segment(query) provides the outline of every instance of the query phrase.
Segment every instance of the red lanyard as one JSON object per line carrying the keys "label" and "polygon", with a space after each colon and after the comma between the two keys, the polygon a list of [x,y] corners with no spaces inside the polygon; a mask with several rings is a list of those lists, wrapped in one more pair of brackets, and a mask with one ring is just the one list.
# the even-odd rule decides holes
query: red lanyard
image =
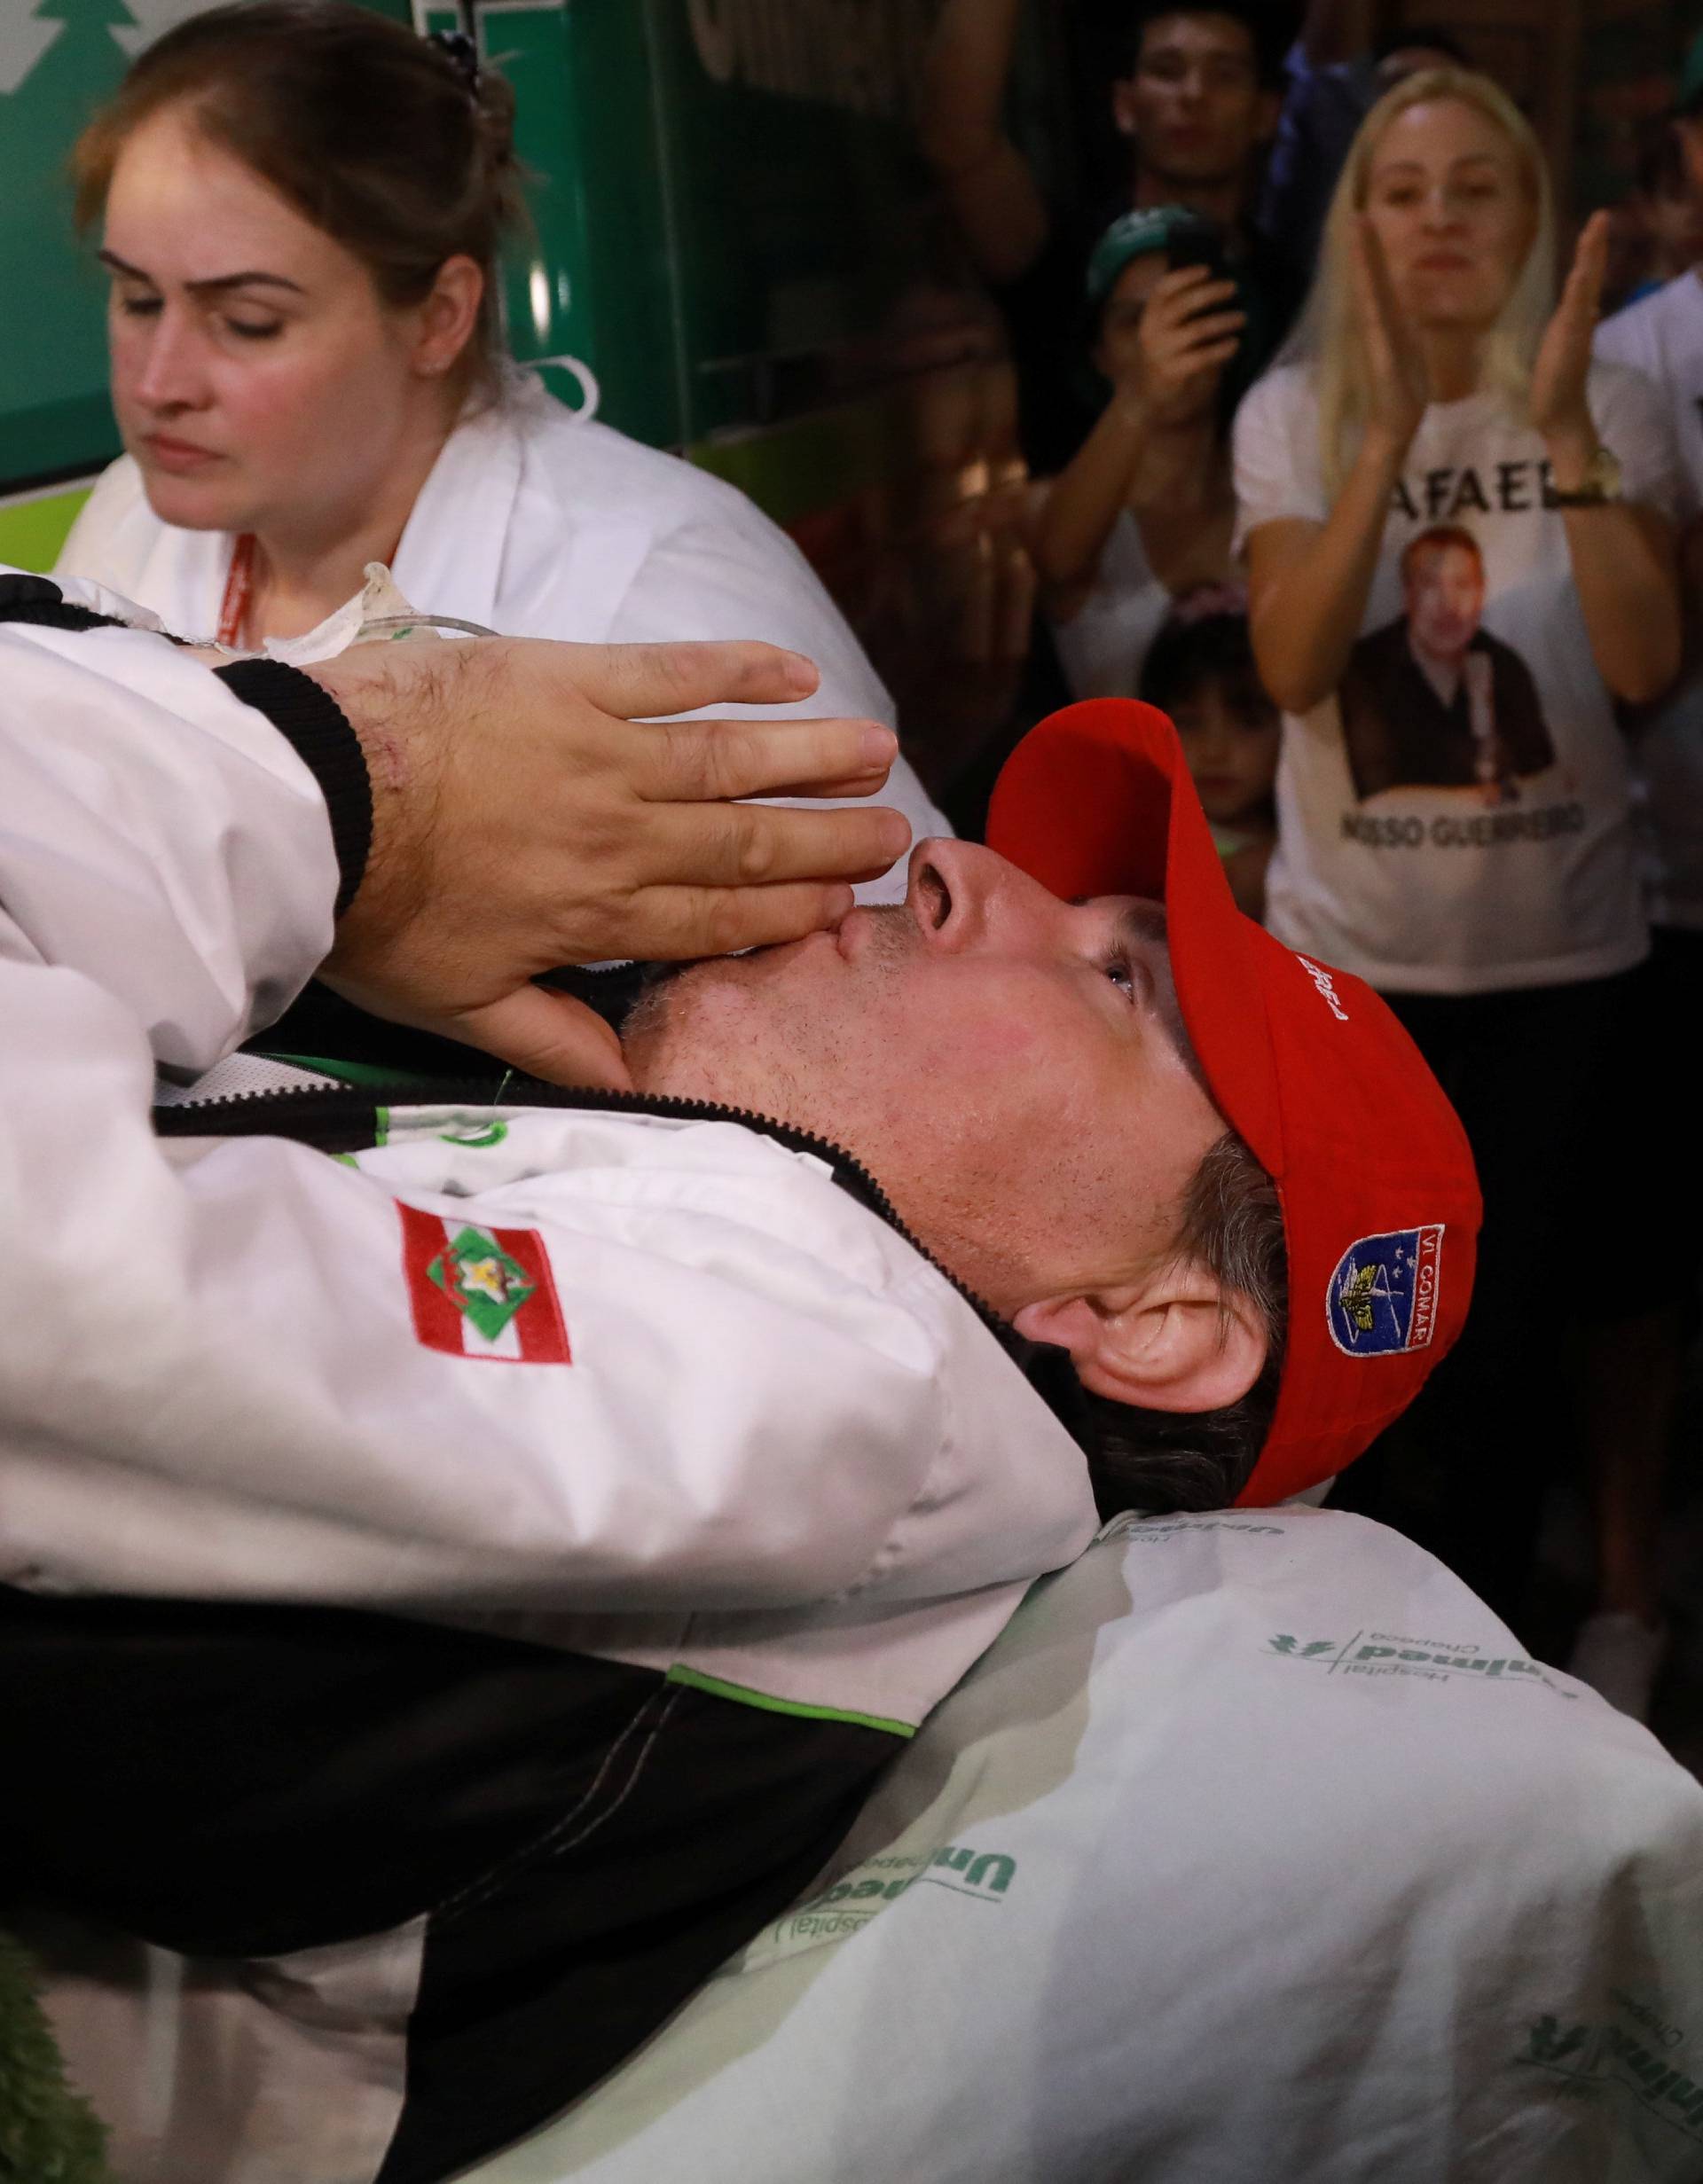
{"label": "red lanyard", "polygon": [[[255,542],[254,534],[242,534],[235,541],[222,602],[216,632],[217,643],[227,647],[239,647],[252,592]],[[399,537],[386,561],[392,564],[402,543]]]}
{"label": "red lanyard", "polygon": [[221,607],[216,635],[218,644],[229,647],[238,646],[253,586],[253,568],[255,541],[253,534],[242,534],[235,542]]}

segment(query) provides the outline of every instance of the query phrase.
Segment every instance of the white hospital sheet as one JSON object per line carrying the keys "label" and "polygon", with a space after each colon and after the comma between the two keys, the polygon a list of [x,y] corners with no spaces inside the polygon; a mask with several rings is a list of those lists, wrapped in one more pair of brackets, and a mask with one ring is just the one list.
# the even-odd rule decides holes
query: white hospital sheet
{"label": "white hospital sheet", "polygon": [[1290,1509],[1142,1521],[1036,1589],[1011,1628],[906,1750],[811,1901],[766,1930],[632,2061],[560,2123],[475,2172],[481,2184],[1599,2184],[1703,2178],[1703,1791],[1644,1731],[1566,1677],[1525,1659],[1504,1626],[1442,1567],[1396,1535],[1346,1514]]}

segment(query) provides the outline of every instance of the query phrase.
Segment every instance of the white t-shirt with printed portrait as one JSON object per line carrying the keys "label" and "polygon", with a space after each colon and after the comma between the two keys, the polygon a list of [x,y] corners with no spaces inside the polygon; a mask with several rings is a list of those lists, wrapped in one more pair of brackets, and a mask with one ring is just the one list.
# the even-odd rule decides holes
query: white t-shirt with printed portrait
{"label": "white t-shirt with printed portrait", "polygon": [[[1426,410],[1394,492],[1360,636],[1341,688],[1303,716],[1286,715],[1276,787],[1278,842],[1267,881],[1267,925],[1290,946],[1354,972],[1384,990],[1462,994],[1579,981],[1629,968],[1647,950],[1622,736],[1583,628],[1561,513],[1547,506],[1543,442],[1501,395],[1487,393]],[[1260,525],[1283,519],[1326,520],[1312,371],[1292,364],[1267,374],[1244,400],[1234,431],[1238,549]],[[1642,377],[1618,365],[1596,364],[1587,391],[1599,435],[1620,460],[1627,498],[1675,514],[1676,457],[1660,397]],[[1439,570],[1456,588],[1439,622],[1432,590],[1403,586],[1402,553],[1427,533],[1443,533],[1409,560],[1410,578],[1427,582]]]}
{"label": "white t-shirt with printed portrait", "polygon": [[[1637,732],[1632,746],[1632,765],[1640,828],[1648,853],[1645,870],[1651,916],[1655,922],[1703,931],[1703,630],[1693,627],[1686,677]],[[1681,275],[1638,303],[1607,319],[1597,332],[1596,356],[1636,369],[1659,387],[1674,427],[1683,480],[1683,518],[1688,524],[1703,516],[1703,278],[1695,269]]]}

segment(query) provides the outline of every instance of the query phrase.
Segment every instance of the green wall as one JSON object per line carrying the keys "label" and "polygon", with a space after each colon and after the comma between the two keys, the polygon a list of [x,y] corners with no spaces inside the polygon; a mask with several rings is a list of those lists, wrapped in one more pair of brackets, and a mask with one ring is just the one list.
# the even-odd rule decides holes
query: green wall
{"label": "green wall", "polygon": [[0,564],[43,573],[51,568],[86,494],[87,488],[80,485],[70,489],[53,489],[0,503]]}

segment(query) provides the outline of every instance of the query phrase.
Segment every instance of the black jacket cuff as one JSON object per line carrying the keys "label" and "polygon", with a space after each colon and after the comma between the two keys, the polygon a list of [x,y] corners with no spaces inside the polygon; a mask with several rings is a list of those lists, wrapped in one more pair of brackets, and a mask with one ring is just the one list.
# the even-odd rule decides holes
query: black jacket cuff
{"label": "black jacket cuff", "polygon": [[234,661],[214,670],[239,699],[263,713],[291,744],[313,773],[326,801],[341,878],[334,914],[340,919],[352,903],[365,872],[372,842],[373,808],[370,778],[359,740],[341,707],[317,680],[280,661],[258,658]]}
{"label": "black jacket cuff", "polygon": [[84,606],[65,600],[59,586],[49,578],[27,575],[11,575],[0,578],[0,621],[73,631],[125,625],[114,617]]}

